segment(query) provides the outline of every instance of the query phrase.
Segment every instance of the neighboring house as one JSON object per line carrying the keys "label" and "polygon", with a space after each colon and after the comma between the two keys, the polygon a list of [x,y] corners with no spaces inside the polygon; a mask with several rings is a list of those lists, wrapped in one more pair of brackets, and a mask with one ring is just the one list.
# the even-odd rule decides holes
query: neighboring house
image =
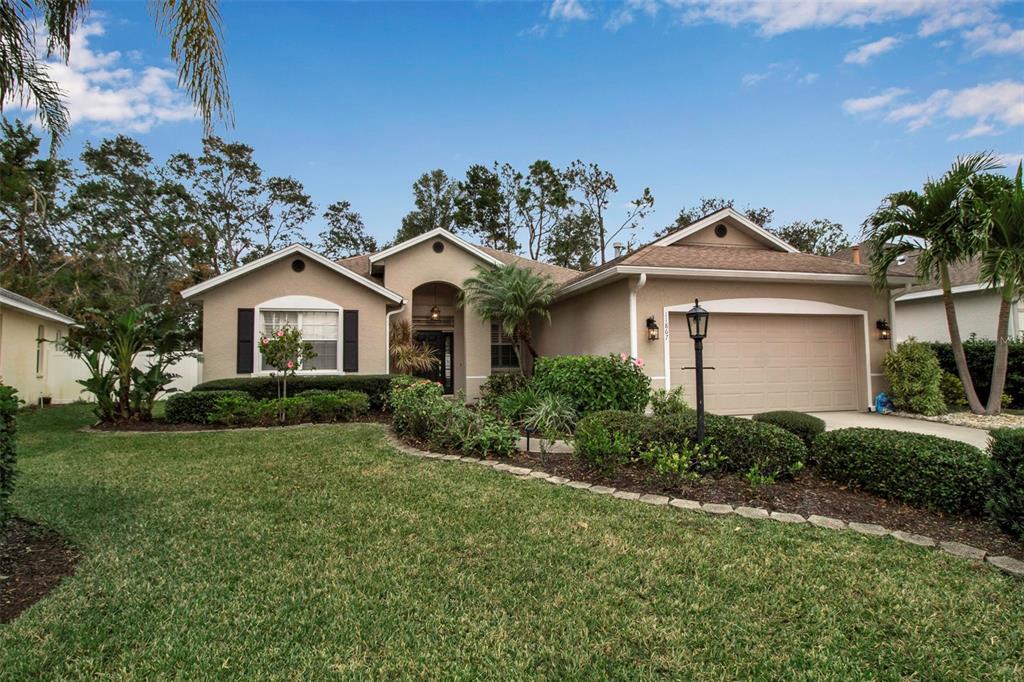
{"label": "neighboring house", "polygon": [[[884,385],[879,364],[889,345],[876,330],[876,321],[888,318],[888,294],[872,291],[866,267],[830,258],[803,254],[732,209],[725,209],[584,274],[472,244],[449,232],[435,230],[382,251],[335,262],[296,244],[183,291],[184,299],[203,302],[204,380],[264,374],[257,346],[259,336],[287,323],[300,327],[319,355],[303,372],[381,374],[389,371],[388,328],[394,318],[409,319],[418,337],[437,348],[442,362],[435,376],[450,393],[462,390],[473,400],[490,373],[516,369],[516,346],[491,324],[454,305],[462,282],[478,268],[513,262],[549,275],[560,286],[550,322],[535,325],[536,347],[542,355],[620,353],[642,358],[655,386],[685,386],[692,403],[693,345],[687,334],[685,315],[696,297],[712,313],[705,350],[707,409],[721,413],[744,414],[768,409],[865,410]],[[893,275],[892,286],[913,282],[911,277]],[[658,327],[657,339],[650,340],[651,324]]]}
{"label": "neighboring house", "polygon": [[[994,339],[1001,300],[999,292],[981,282],[979,258],[950,266],[951,287],[961,338],[965,340],[973,336],[983,339]],[[924,341],[950,342],[942,293],[937,281],[909,285],[895,290],[893,338],[898,342],[911,337]],[[1011,305],[1007,331],[1012,338],[1024,334],[1024,305],[1019,297]],[[870,245],[866,243],[837,252],[835,257],[853,261],[870,262]],[[899,262],[898,271],[915,273],[918,252],[910,252]]]}
{"label": "neighboring house", "polygon": [[30,299],[5,289],[0,289],[0,380],[4,384],[17,388],[20,398],[29,404],[37,404],[42,397],[51,398],[50,386],[53,376],[55,357],[60,354],[57,348],[57,342],[66,335],[74,320]]}

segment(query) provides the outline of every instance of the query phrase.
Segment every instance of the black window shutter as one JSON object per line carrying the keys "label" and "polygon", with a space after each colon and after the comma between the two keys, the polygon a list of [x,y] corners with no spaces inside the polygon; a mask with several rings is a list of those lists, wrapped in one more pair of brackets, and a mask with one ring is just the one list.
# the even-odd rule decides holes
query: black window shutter
{"label": "black window shutter", "polygon": [[358,326],[359,310],[343,310],[343,357],[342,368],[344,372],[358,372]]}
{"label": "black window shutter", "polygon": [[254,369],[254,336],[255,326],[254,309],[239,308],[237,312],[237,355],[236,372],[240,374],[251,374]]}

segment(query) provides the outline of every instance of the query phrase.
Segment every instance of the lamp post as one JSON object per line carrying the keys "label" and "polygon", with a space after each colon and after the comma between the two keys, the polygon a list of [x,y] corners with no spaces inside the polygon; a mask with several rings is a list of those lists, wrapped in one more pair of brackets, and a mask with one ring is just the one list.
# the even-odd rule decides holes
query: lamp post
{"label": "lamp post", "polygon": [[703,340],[706,336],[709,313],[699,305],[699,301],[695,298],[695,305],[686,313],[689,335],[694,340],[695,348],[695,365],[697,412],[697,438],[698,444],[703,445],[705,430],[705,421],[703,375]]}

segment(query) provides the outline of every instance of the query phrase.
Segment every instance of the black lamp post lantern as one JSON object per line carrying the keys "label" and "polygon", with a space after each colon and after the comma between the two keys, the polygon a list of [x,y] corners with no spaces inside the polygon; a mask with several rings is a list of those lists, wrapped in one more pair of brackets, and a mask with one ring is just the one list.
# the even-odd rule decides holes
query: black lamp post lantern
{"label": "black lamp post lantern", "polygon": [[648,334],[648,341],[654,341],[658,340],[659,336],[659,328],[654,317],[651,316],[646,319],[646,326]]}
{"label": "black lamp post lantern", "polygon": [[705,430],[703,371],[703,341],[706,337],[709,313],[699,305],[699,301],[695,298],[695,305],[686,314],[689,333],[695,344],[695,363],[697,414],[697,442],[702,445],[704,440]]}

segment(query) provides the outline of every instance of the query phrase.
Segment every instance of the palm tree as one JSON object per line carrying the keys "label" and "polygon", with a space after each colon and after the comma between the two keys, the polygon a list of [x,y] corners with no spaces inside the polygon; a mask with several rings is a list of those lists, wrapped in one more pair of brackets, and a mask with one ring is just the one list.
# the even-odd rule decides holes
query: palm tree
{"label": "palm tree", "polygon": [[977,254],[981,247],[976,211],[970,210],[973,199],[970,182],[978,175],[1001,167],[993,155],[985,153],[957,158],[950,170],[938,179],[927,179],[921,192],[907,190],[891,194],[884,199],[882,204],[866,221],[865,230],[872,247],[871,275],[876,289],[886,289],[887,272],[900,255],[913,251],[921,251],[917,263],[917,276],[924,281],[935,279],[940,283],[952,349],[958,372],[963,384],[970,409],[978,415],[984,411],[969,373],[958,325],[951,289],[949,266],[966,260]]}
{"label": "palm tree", "polygon": [[414,339],[411,325],[408,320],[399,320],[392,323],[389,333],[389,350],[392,362],[392,366],[399,374],[411,374],[430,370],[437,366],[440,361],[434,349]]}
{"label": "palm tree", "polygon": [[[70,53],[72,36],[88,13],[92,0],[0,0],[0,112],[8,101],[35,105],[40,121],[57,143],[69,131],[70,122],[63,94],[36,52],[35,23],[40,18],[48,34],[46,57],[56,55],[66,63]],[[179,84],[187,89],[202,117],[207,134],[212,130],[212,120],[215,114],[230,123],[231,119],[229,95],[225,78],[220,14],[217,0],[153,0],[149,3],[159,32],[170,40],[170,56],[177,66]]]}
{"label": "palm tree", "polygon": [[[507,264],[495,268],[477,267],[475,276],[464,280],[458,303],[460,307],[472,306],[481,318],[498,324],[505,336],[518,339],[534,359],[538,355],[532,343],[532,319],[539,318],[550,321],[550,307],[557,289],[556,285],[550,278],[514,264]],[[528,374],[528,366],[519,352],[520,367],[524,374]]]}
{"label": "palm tree", "polygon": [[981,219],[984,242],[981,258],[981,276],[989,286],[999,289],[1001,300],[996,333],[996,343],[991,382],[991,387],[985,412],[989,414],[997,414],[1001,408],[1001,400],[1006,377],[1008,357],[1008,342],[1007,335],[1009,315],[1012,302],[1024,289],[1024,186],[1022,182],[1022,165],[1019,163],[1014,183],[996,182],[995,190],[988,198],[983,191],[975,204]]}

